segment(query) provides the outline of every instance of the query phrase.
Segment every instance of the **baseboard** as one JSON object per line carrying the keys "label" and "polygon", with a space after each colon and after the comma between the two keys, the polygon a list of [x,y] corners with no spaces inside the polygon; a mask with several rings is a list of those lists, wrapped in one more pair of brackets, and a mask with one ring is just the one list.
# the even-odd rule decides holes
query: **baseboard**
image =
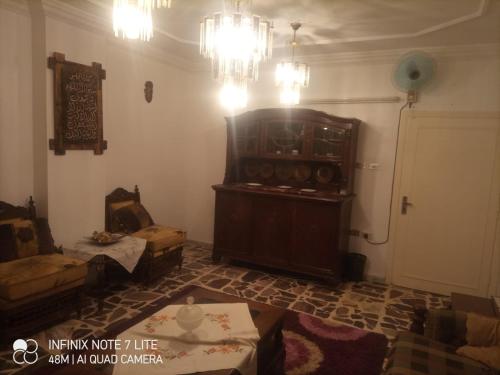
{"label": "baseboard", "polygon": [[387,284],[385,277],[384,277],[377,275],[365,275],[365,277],[366,281],[374,283],[383,284]]}
{"label": "baseboard", "polygon": [[211,243],[201,241],[193,240],[188,239],[186,242],[187,244],[192,246],[201,247],[205,249],[211,250],[213,248],[213,244]]}
{"label": "baseboard", "polygon": [[[189,245],[200,247],[210,250],[213,248],[213,244],[208,242],[193,240],[190,239],[185,242]],[[369,275],[369,274],[365,276],[366,281],[381,284],[386,284],[386,278],[378,275]]]}

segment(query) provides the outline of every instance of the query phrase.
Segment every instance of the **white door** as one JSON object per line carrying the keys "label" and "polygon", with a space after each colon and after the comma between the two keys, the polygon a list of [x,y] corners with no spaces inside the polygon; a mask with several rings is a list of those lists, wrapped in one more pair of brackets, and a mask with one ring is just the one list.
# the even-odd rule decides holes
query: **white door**
{"label": "white door", "polygon": [[[457,292],[478,295],[487,295],[493,273],[497,271],[497,266],[493,265],[497,216],[499,207],[499,119],[498,114],[445,113],[409,111],[403,124],[400,144],[401,156],[398,163],[397,189],[393,203],[395,224],[393,235],[394,250],[392,280],[394,284],[418,289],[447,294]],[[407,199],[406,213],[403,208],[403,199]]]}

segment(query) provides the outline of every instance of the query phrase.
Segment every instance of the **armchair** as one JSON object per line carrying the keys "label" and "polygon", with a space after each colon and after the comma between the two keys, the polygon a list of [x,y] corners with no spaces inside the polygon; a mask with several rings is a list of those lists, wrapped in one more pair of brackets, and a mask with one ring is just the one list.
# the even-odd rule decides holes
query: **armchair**
{"label": "armchair", "polygon": [[179,229],[155,224],[151,217],[141,204],[139,189],[136,184],[134,191],[130,192],[122,188],[116,188],[113,192],[106,196],[105,203],[105,230],[111,232],[123,232],[136,237],[142,238],[147,240],[146,249],[134,271],[134,275],[140,279],[149,282],[154,278],[166,273],[177,265],[181,269],[183,259],[182,252],[184,243],[186,239],[186,232]]}
{"label": "armchair", "polygon": [[[422,307],[415,307],[415,318],[411,328],[412,332],[408,331],[399,333],[389,353],[384,375],[422,375],[426,374],[475,375],[499,375],[498,371],[478,361],[458,353],[465,353],[464,348],[481,348],[472,346],[464,347],[468,342],[468,318],[467,313],[453,310],[427,310]],[[500,350],[500,348],[492,347],[493,350]]]}
{"label": "armchair", "polygon": [[14,206],[5,202],[0,202],[0,345],[4,345],[14,339],[28,336],[66,319],[75,311],[80,315],[81,298],[87,273],[87,266],[86,262],[64,256],[56,252],[48,223],[46,219],[36,217],[36,210],[31,196],[28,208]]}

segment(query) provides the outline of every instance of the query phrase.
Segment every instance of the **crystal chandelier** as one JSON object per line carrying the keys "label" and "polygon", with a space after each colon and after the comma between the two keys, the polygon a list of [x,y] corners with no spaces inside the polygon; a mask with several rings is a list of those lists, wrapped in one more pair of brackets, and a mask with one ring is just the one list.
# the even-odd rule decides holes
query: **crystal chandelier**
{"label": "crystal chandelier", "polygon": [[222,106],[229,110],[233,110],[245,108],[247,106],[248,98],[247,86],[246,81],[235,82],[230,78],[226,78],[221,89],[219,93],[219,100]]}
{"label": "crystal chandelier", "polygon": [[[246,105],[246,91],[248,81],[256,81],[258,77],[258,66],[260,62],[271,58],[272,50],[272,24],[256,15],[245,15],[240,12],[240,1],[236,1],[236,12],[231,14],[217,13],[210,17],[205,17],[200,26],[200,54],[207,58],[211,59],[213,76],[217,80],[223,83],[223,92],[233,92],[237,89],[240,94],[237,103]],[[221,98],[227,96],[221,92]]]}
{"label": "crystal chandelier", "polygon": [[152,9],[159,8],[163,7],[170,8],[171,4],[171,0],[114,0],[113,5],[113,27],[116,38],[121,34],[122,38],[133,39],[140,39],[148,42],[153,35]]}
{"label": "crystal chandelier", "polygon": [[281,87],[280,94],[280,103],[287,105],[292,105],[299,104],[300,100],[300,89],[309,85],[310,68],[307,64],[294,61],[295,53],[295,48],[297,44],[296,39],[296,32],[301,27],[301,23],[292,23],[291,26],[294,31],[293,40],[291,43],[292,47],[292,59],[288,62],[281,62],[276,66],[275,78],[276,84]]}

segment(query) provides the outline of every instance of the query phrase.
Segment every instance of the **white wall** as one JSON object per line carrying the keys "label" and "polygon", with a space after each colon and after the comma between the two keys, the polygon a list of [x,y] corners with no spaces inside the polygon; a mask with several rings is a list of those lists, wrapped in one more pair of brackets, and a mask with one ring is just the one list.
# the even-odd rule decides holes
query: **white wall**
{"label": "white wall", "polygon": [[[29,7],[16,7],[0,7],[0,56],[0,166],[0,200],[22,205],[36,189],[34,178],[46,179],[48,194],[39,198],[38,205],[48,207],[48,216],[56,243],[69,247],[78,239],[104,227],[104,196],[120,185],[131,190],[137,183],[140,187],[143,202],[157,222],[184,228],[185,214],[185,169],[182,163],[183,146],[180,135],[188,117],[186,90],[188,85],[187,73],[137,51],[99,31],[89,31],[48,16],[42,20],[45,25],[45,35],[42,39],[46,50],[41,53],[47,57],[54,52],[63,52],[68,60],[89,64],[95,61],[101,63],[108,76],[103,82],[104,138],[108,141],[108,148],[103,155],[94,155],[93,151],[67,151],[65,156],[56,156],[53,151],[44,152],[42,164],[38,154],[34,159],[34,126],[40,126],[40,121],[32,118],[33,90],[32,77],[46,82],[46,101],[47,133],[35,141],[46,151],[48,147],[48,140],[53,137],[53,71],[46,68],[46,58],[42,60],[43,69],[33,70],[42,77],[33,77],[32,49],[39,45],[32,45]],[[144,98],[144,84],[147,79],[154,82],[153,101],[148,104]],[[40,163],[47,167],[39,168]]]}
{"label": "white wall", "polygon": [[[353,208],[352,227],[372,234],[373,241],[383,241],[386,236],[398,116],[401,103],[383,104],[332,104],[308,106],[334,115],[359,118],[363,121],[358,142],[358,161],[380,163],[379,170],[357,170],[355,189],[357,196]],[[200,171],[188,181],[188,197],[186,225],[192,239],[212,242],[214,194],[210,188],[211,184],[222,182],[225,162],[225,146],[226,142],[224,113],[218,106],[216,94],[218,85],[209,79],[209,72],[193,75],[192,90],[198,92],[199,106],[197,112],[199,119],[191,124],[194,128],[186,145],[187,160],[193,165],[201,163]],[[435,81],[422,92],[419,103],[414,107],[422,110],[473,110],[500,111],[500,75],[498,58],[475,58],[471,56],[466,58],[437,58],[437,75]],[[303,91],[303,97],[312,99],[323,98],[377,97],[401,95],[391,84],[391,75],[396,61],[380,62],[370,60],[362,62],[312,65],[310,87]],[[258,82],[250,86],[250,108],[278,106],[277,90],[273,85],[272,64],[267,64],[271,69],[264,67]],[[384,280],[388,267],[388,245],[374,246],[354,237],[351,242],[351,248],[368,255],[368,275]]]}
{"label": "white wall", "polygon": [[20,205],[24,204],[29,196],[33,194],[33,142],[31,86],[31,31],[29,14],[4,9],[0,7],[0,163],[0,200]]}
{"label": "white wall", "polygon": [[[56,156],[49,150],[47,157],[48,199],[48,214],[57,243],[69,246],[80,237],[104,226],[104,196],[117,186],[132,188],[135,183],[140,185],[143,201],[157,222],[186,228],[190,239],[212,242],[213,228],[214,194],[210,186],[222,182],[225,164],[226,142],[225,113],[217,102],[217,84],[213,82],[208,71],[189,73],[138,53],[99,32],[92,32],[49,17],[46,21],[46,51],[47,57],[55,51],[65,53],[67,59],[87,64],[97,60],[107,72],[107,79],[103,81],[104,137],[108,142],[108,150],[102,155],[94,155],[92,151],[68,151],[65,156]],[[0,8],[0,49],[9,52],[0,54],[0,193],[0,199],[22,204],[33,191],[33,131],[31,88],[31,44],[29,15]],[[357,170],[356,175],[356,200],[353,210],[352,227],[371,233],[374,240],[385,240],[398,113],[401,103],[371,104],[316,105],[310,107],[340,116],[357,117],[363,121],[359,141],[358,161],[380,163],[379,170]],[[434,110],[499,110],[500,60],[496,58],[473,55],[467,57],[445,58],[438,57],[437,79],[422,94],[416,108]],[[354,63],[313,64],[311,76],[311,86],[302,92],[304,98],[338,98],[400,95],[390,82],[395,61],[367,61]],[[263,64],[259,82],[250,86],[250,108],[278,106],[278,102],[272,74],[274,63]],[[359,239],[352,239],[351,248],[369,255],[368,274],[384,279],[387,269],[387,246],[372,246]],[[47,86],[47,142],[53,135],[52,71],[47,69],[45,75]],[[154,100],[149,105],[144,100],[143,89],[146,79],[154,82]]]}
{"label": "white wall", "polygon": [[[131,51],[102,34],[90,32],[49,17],[46,23],[46,35],[47,57],[54,52],[64,52],[67,60],[88,64],[95,61],[101,63],[107,75],[103,83],[104,139],[108,141],[108,148],[103,155],[94,155],[93,151],[67,151],[65,156],[58,156],[48,152],[49,218],[56,242],[70,247],[80,237],[104,228],[104,196],[119,186],[132,190],[135,184],[139,184],[143,202],[157,222],[184,227],[183,199],[178,197],[183,194],[183,175],[182,160],[177,156],[182,152],[178,133],[185,121],[186,101],[183,83],[187,73]],[[47,103],[49,131],[48,138],[53,138],[53,100],[52,85],[48,85]],[[154,87],[153,101],[149,104],[144,99],[144,84],[147,79],[153,81]],[[52,82],[53,72],[47,69],[47,81]]]}

